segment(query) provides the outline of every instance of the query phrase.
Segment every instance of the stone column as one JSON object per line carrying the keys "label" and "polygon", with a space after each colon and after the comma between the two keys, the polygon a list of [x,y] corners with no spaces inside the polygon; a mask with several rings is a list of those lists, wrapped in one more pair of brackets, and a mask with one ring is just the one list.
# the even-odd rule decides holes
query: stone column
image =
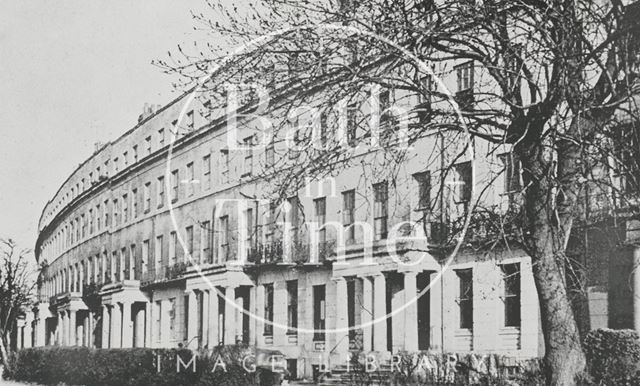
{"label": "stone column", "polygon": [[76,338],[76,311],[74,310],[69,310],[68,329],[69,332],[68,337],[68,341],[67,345],[69,346],[73,346],[77,345]]}
{"label": "stone column", "polygon": [[35,345],[33,341],[32,326],[31,321],[27,319],[27,324],[25,325],[24,342],[24,346],[25,348],[29,348]]}
{"label": "stone column", "polygon": [[86,340],[85,335],[86,329],[85,327],[87,318],[83,317],[82,319],[81,317],[81,323],[77,324],[76,323],[75,332],[75,339],[76,345],[81,346],[86,346]]}
{"label": "stone column", "polygon": [[147,301],[145,304],[145,317],[144,324],[145,322],[144,339],[144,347],[152,347],[151,340],[152,335],[151,332],[151,323],[153,316],[153,312],[158,312],[153,310],[153,304]]}
{"label": "stone column", "polygon": [[132,311],[132,302],[122,302],[122,315],[121,334],[122,338],[121,347],[124,348],[129,348],[133,346],[133,330],[131,313]]}
{"label": "stone column", "polygon": [[225,307],[224,334],[224,345],[232,345],[236,343],[235,341],[236,331],[235,318],[236,308],[234,307],[235,303],[235,287],[227,287],[225,293],[226,299],[225,303]]}
{"label": "stone column", "polygon": [[55,330],[53,333],[54,342],[51,344],[56,345],[62,345],[62,338],[63,322],[62,317],[60,312],[56,312],[56,321],[57,321]]}
{"label": "stone column", "polygon": [[372,335],[373,329],[371,323],[373,316],[373,286],[370,277],[362,277],[362,304],[361,315],[363,335],[363,351],[368,352],[373,351],[372,340]]}
{"label": "stone column", "polygon": [[[429,296],[430,308],[429,319],[430,317],[429,325],[431,331],[429,341],[430,349],[436,351],[443,351],[443,321],[442,298],[442,291],[444,275],[439,278],[439,280],[431,284],[429,291],[429,293],[424,296]],[[430,272],[430,284],[437,276],[438,272]]]}
{"label": "stone column", "polygon": [[196,292],[192,290],[187,292],[188,300],[188,305],[187,326],[185,326],[187,329],[187,348],[194,349],[198,347],[198,327],[197,329],[198,323],[198,305]]}
{"label": "stone column", "polygon": [[236,331],[236,341],[244,342],[243,315],[244,317],[243,311],[245,306],[244,303],[244,296],[236,296],[235,303],[236,307],[234,308],[235,312],[234,312],[236,324],[235,333]]}
{"label": "stone column", "polygon": [[[406,351],[413,352],[418,350],[418,324],[417,289],[417,272],[404,272],[404,307],[405,305],[404,318],[405,323],[404,330],[404,348]],[[428,294],[423,295],[428,297]]]}
{"label": "stone column", "polygon": [[94,325],[93,314],[90,310],[87,314],[86,323],[86,337],[87,347],[92,347],[94,346],[93,337]]}
{"label": "stone column", "polygon": [[279,280],[281,281],[275,281],[273,285],[274,286],[273,319],[274,323],[273,332],[273,342],[274,346],[286,345],[287,342],[286,330],[276,324],[278,324],[286,326],[288,321],[287,308],[287,301],[288,295],[286,287],[286,281]]}
{"label": "stone column", "polygon": [[[40,319],[36,318],[35,318],[33,322],[33,327],[32,325],[33,330],[33,334],[32,347],[42,346],[40,339],[40,331],[39,327],[40,323]],[[39,316],[38,312],[35,316]]]}
{"label": "stone column", "polygon": [[214,286],[209,293],[208,323],[208,336],[209,348],[212,349],[219,345],[218,332],[218,319],[219,315],[218,308],[218,290]]}
{"label": "stone column", "polygon": [[17,341],[16,344],[18,349],[20,349],[24,348],[24,327],[22,326],[17,326],[17,330],[16,333],[17,337]]}
{"label": "stone column", "polygon": [[202,290],[202,313],[201,317],[202,321],[202,335],[200,339],[202,343],[202,347],[206,347],[210,348],[212,346],[209,342],[209,332],[208,334],[209,326],[209,302],[210,290]]}
{"label": "stone column", "polygon": [[255,289],[256,296],[255,297],[255,301],[254,314],[258,316],[255,320],[255,326],[254,331],[255,337],[254,344],[259,347],[263,347],[264,345],[263,335],[264,329],[264,321],[260,318],[264,318],[264,310],[265,294],[265,290],[263,285],[256,284]]}
{"label": "stone column", "polygon": [[36,326],[36,341],[33,346],[45,346],[46,344],[46,318],[42,314],[40,311],[38,314],[39,318],[37,319]]}
{"label": "stone column", "polygon": [[146,308],[142,308],[136,307],[137,311],[134,317],[134,330],[135,334],[133,342],[135,347],[145,347],[145,340]]}
{"label": "stone column", "polygon": [[334,352],[343,357],[348,353],[349,347],[349,335],[348,330],[349,326],[348,319],[348,299],[347,282],[344,277],[339,277],[334,279],[336,286],[335,314],[336,342]]}
{"label": "stone column", "polygon": [[147,315],[146,347],[153,348],[159,347],[157,337],[160,331],[160,325],[156,323],[160,310],[160,309],[155,301],[153,301],[153,296],[147,306],[149,311]]}
{"label": "stone column", "polygon": [[122,314],[118,303],[114,303],[112,306],[110,318],[111,323],[110,344],[110,348],[121,348],[122,340],[122,332],[121,328],[122,324]]}
{"label": "stone column", "polygon": [[160,331],[160,347],[168,347],[171,338],[169,335],[170,331],[169,318],[169,313],[170,301],[167,299],[161,301],[161,314],[160,320],[161,324]]}
{"label": "stone column", "polygon": [[257,319],[254,315],[258,315],[255,313],[256,291],[256,286],[250,286],[248,293],[249,294],[248,301],[248,307],[245,308],[249,314],[249,330],[248,345],[255,345],[256,339],[256,333]]}
{"label": "stone column", "polygon": [[110,348],[110,319],[109,306],[105,304],[102,307],[102,341],[101,348]]}
{"label": "stone column", "polygon": [[373,301],[374,320],[379,320],[374,324],[373,339],[373,350],[379,352],[387,352],[387,326],[385,317],[386,315],[386,280],[384,275],[381,273],[374,276],[373,281],[374,292]]}
{"label": "stone column", "polygon": [[67,343],[68,331],[68,319],[66,315],[66,311],[62,311],[61,313],[60,344],[61,346],[65,346],[69,343]]}

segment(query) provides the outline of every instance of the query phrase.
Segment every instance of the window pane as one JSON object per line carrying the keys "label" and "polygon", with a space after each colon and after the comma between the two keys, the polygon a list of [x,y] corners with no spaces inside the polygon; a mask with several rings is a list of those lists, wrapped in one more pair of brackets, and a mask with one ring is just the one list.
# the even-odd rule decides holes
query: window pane
{"label": "window pane", "polygon": [[325,285],[317,285],[313,286],[314,308],[313,307],[314,329],[314,341],[325,341],[325,331],[324,333],[325,325]]}
{"label": "window pane", "polygon": [[473,329],[473,286],[472,273],[471,269],[455,271],[459,279],[459,295],[458,299],[460,318],[460,328],[465,329]]}
{"label": "window pane", "polygon": [[[297,308],[298,300],[298,284],[296,280],[287,282],[287,291],[288,297],[287,301],[288,321],[288,327],[292,328],[297,328],[298,322],[297,318],[298,306]],[[289,330],[288,333],[295,333],[295,330]]]}
{"label": "window pane", "polygon": [[273,316],[274,294],[274,289],[273,284],[264,284],[265,294],[265,302],[264,319],[268,322],[265,322],[264,327],[264,335],[270,336],[273,335]]}
{"label": "window pane", "polygon": [[374,195],[374,225],[375,239],[377,240],[386,239],[387,235],[387,218],[388,194],[387,181],[373,185]]}
{"label": "window pane", "polygon": [[505,318],[505,326],[510,327],[520,327],[521,323],[521,292],[520,267],[518,263],[513,264],[506,264],[502,266],[504,281],[504,290]]}

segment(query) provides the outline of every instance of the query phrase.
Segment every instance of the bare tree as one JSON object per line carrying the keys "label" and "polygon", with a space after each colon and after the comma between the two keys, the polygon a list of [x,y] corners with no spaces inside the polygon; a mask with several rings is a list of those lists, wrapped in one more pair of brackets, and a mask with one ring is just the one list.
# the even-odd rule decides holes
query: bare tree
{"label": "bare tree", "polygon": [[4,365],[9,367],[10,363],[6,359],[14,344],[11,340],[18,318],[28,312],[27,308],[32,304],[38,270],[29,260],[31,251],[19,248],[12,239],[0,240],[1,248],[2,246],[0,265],[0,348]]}
{"label": "bare tree", "polygon": [[[635,98],[638,87],[638,45],[634,36],[638,31],[639,7],[616,0],[484,0],[480,1],[376,0],[310,1],[284,0],[255,1],[240,9],[223,1],[210,0],[211,14],[194,14],[198,27],[216,40],[196,42],[192,51],[181,47],[167,59],[155,62],[167,72],[183,74],[184,86],[191,86],[213,66],[221,66],[201,93],[202,97],[217,99],[223,106],[228,92],[216,86],[225,81],[243,84],[258,82],[278,96],[267,109],[287,118],[297,108],[310,104],[328,115],[335,105],[345,109],[362,98],[364,88],[373,84],[417,95],[430,102],[412,109],[412,119],[406,119],[409,144],[435,132],[442,136],[442,146],[423,156],[430,159],[449,147],[444,143],[464,142],[439,170],[439,198],[444,200],[446,176],[460,154],[476,139],[495,145],[486,150],[487,156],[506,144],[523,165],[523,179],[516,238],[531,257],[540,306],[546,354],[548,384],[569,386],[586,366],[578,326],[569,295],[566,250],[575,221],[585,221],[584,213],[590,207],[612,214],[627,203],[628,194],[638,191],[638,158],[636,120]],[[352,150],[339,138],[323,142],[319,150],[288,157],[275,166],[279,194],[300,188],[306,176],[322,177],[352,164]],[[472,94],[450,93],[423,80],[434,75],[408,57],[407,53],[452,72],[447,63],[473,61],[483,74]],[[367,116],[356,118],[359,128],[356,141],[386,140],[384,169],[401,164],[406,154],[396,146],[402,119],[391,118],[386,130],[374,133],[367,124]],[[282,28],[288,30],[238,53],[231,51],[233,47]],[[250,112],[262,107],[257,95],[248,93],[239,111]],[[291,125],[285,118],[274,130],[274,137],[284,140]],[[298,130],[294,141],[313,141],[322,136]],[[589,200],[583,199],[586,187],[590,188]],[[432,209],[439,209],[435,198]]]}

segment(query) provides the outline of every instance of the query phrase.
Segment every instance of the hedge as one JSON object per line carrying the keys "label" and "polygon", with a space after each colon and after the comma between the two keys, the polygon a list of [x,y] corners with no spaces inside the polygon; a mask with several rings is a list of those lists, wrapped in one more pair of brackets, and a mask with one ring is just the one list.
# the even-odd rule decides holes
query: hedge
{"label": "hedge", "polygon": [[640,338],[637,332],[633,330],[625,330],[597,329],[592,331],[585,337],[584,344],[584,348],[587,359],[589,373],[595,383],[601,385],[613,385],[640,384],[640,373],[638,372],[640,360]]}
{"label": "hedge", "polygon": [[[276,383],[279,375],[256,360],[256,352],[247,347],[233,346],[216,348],[212,351],[193,352],[187,349],[155,349],[143,348],[121,349],[95,349],[83,347],[69,347],[49,346],[24,349],[12,355],[10,372],[5,366],[5,378],[26,382],[33,382],[48,385],[56,385],[62,383],[71,385],[122,386],[165,385],[169,386],[194,385],[202,386],[207,385],[239,386],[250,385],[270,386]],[[243,366],[242,358],[248,357]]]}

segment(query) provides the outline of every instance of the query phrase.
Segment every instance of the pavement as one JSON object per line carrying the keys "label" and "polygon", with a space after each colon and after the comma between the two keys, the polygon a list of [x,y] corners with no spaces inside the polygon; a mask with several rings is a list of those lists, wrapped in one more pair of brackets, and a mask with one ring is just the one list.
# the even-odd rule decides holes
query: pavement
{"label": "pavement", "polygon": [[30,384],[17,382],[1,379],[0,380],[0,385],[5,386],[21,386],[30,385],[34,386],[37,384]]}

